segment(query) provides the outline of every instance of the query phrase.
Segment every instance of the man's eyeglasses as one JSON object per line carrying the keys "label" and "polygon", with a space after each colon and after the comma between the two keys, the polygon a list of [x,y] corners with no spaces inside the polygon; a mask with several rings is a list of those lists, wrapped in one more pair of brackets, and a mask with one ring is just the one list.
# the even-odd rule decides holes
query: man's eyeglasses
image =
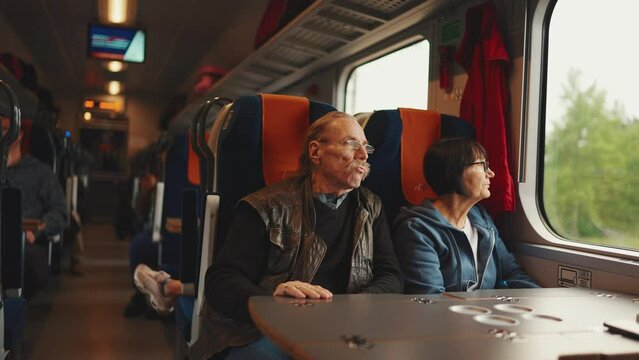
{"label": "man's eyeglasses", "polygon": [[477,165],[478,164],[482,164],[484,169],[484,172],[487,172],[489,169],[489,161],[487,160],[483,160],[485,161],[479,161],[471,163],[467,166]]}
{"label": "man's eyeglasses", "polygon": [[[348,147],[352,150],[356,151],[363,147],[364,147],[365,150],[369,155],[373,153],[375,149],[372,145],[368,144],[364,144],[357,140],[351,139],[344,141],[342,144],[347,146]],[[330,142],[329,141],[325,140],[319,140],[319,142],[326,143]]]}
{"label": "man's eyeglasses", "polygon": [[358,150],[363,146],[367,154],[372,154],[375,150],[373,146],[369,144],[363,144],[359,141],[357,140],[352,139],[344,141],[344,144],[351,148],[353,150]]}

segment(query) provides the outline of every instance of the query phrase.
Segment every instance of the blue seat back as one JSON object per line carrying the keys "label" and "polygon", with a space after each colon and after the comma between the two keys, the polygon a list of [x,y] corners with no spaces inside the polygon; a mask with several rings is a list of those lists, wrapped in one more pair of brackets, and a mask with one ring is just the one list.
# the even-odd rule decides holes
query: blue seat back
{"label": "blue seat back", "polygon": [[[225,238],[229,228],[235,204],[243,197],[264,187],[266,183],[263,175],[262,146],[262,134],[263,112],[262,100],[260,95],[241,97],[234,102],[219,134],[217,151],[216,172],[217,181],[216,190],[221,195],[217,238],[215,246],[215,253],[217,253]],[[309,101],[309,124],[327,113],[336,110],[331,105],[314,101]]]}
{"label": "blue seat back", "polygon": [[[368,157],[371,165],[371,172],[363,184],[382,198],[385,212],[391,225],[400,208],[409,204],[402,189],[401,148],[401,138],[403,127],[400,110],[380,110],[373,113],[366,123],[364,131],[368,141],[375,148],[375,152]],[[474,129],[470,124],[455,116],[441,114],[441,138],[464,137],[474,137]]]}
{"label": "blue seat back", "polygon": [[192,189],[197,188],[197,185],[192,184],[188,181],[187,174],[187,169],[189,149],[188,133],[180,133],[174,136],[170,147],[167,152],[164,179],[165,183],[162,222],[163,226],[162,231],[162,253],[161,266],[174,275],[178,275],[176,270],[180,263],[180,248],[181,234],[177,234],[166,231],[165,225],[167,218],[172,218],[181,219],[182,215],[182,198],[184,189]]}
{"label": "blue seat back", "polygon": [[20,292],[23,286],[24,270],[24,247],[22,221],[22,206],[21,202],[22,194],[20,189],[14,188],[3,188],[0,192],[0,242],[2,286],[3,295],[11,293],[11,297],[2,297],[3,304],[2,309],[4,313],[4,324],[0,323],[0,329],[4,328],[4,347],[10,350],[20,343],[25,322],[26,304],[25,299],[21,297]]}
{"label": "blue seat back", "polygon": [[3,300],[3,307],[1,311],[4,311],[4,345],[5,349],[12,350],[20,346],[21,338],[22,338],[26,321],[26,316],[27,308],[25,299],[21,297],[16,298],[8,298]]}

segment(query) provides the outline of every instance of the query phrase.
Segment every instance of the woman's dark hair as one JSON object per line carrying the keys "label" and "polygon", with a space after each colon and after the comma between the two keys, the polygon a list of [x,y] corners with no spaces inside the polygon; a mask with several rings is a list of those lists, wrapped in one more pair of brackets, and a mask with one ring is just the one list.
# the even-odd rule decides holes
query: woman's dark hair
{"label": "woman's dark hair", "polygon": [[487,153],[481,144],[473,138],[450,138],[448,139],[443,139],[433,144],[429,149],[424,159],[423,167],[425,177],[433,191],[438,195],[442,195],[456,193],[463,195],[467,195],[464,191],[462,184],[462,177],[464,169],[479,158],[487,159]]}

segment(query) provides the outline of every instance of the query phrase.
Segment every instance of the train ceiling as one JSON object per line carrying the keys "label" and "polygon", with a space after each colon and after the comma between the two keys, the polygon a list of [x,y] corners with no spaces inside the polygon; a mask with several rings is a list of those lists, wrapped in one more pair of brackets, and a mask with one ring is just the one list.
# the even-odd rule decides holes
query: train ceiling
{"label": "train ceiling", "polygon": [[147,30],[146,60],[144,64],[129,64],[125,72],[118,74],[111,74],[104,69],[103,61],[88,58],[86,54],[88,24],[98,22],[98,2],[87,0],[59,0],[53,1],[32,0],[0,1],[0,14],[15,31],[17,36],[34,59],[40,82],[56,93],[78,94],[103,91],[105,81],[111,79],[124,81],[127,94],[172,94],[180,91],[185,92],[195,83],[198,66],[207,63],[231,68],[251,52],[255,33],[268,0],[236,0],[232,1],[190,0],[138,0],[137,5],[137,21],[132,25]]}

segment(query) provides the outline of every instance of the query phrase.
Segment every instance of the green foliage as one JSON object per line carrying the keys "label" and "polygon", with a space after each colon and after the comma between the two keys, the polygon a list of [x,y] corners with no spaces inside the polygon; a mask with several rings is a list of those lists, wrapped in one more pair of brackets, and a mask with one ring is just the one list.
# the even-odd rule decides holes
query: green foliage
{"label": "green foliage", "polygon": [[639,247],[639,241],[633,240],[630,245],[627,239],[637,239],[639,234],[639,222],[635,219],[639,212],[639,180],[639,153],[632,150],[639,136],[639,120],[626,118],[620,106],[606,107],[606,92],[597,89],[595,84],[583,89],[579,85],[580,72],[570,71],[561,99],[565,102],[565,115],[553,129],[548,129],[546,138],[543,195],[544,208],[550,224],[556,232],[567,238],[588,242],[607,243],[614,238],[619,238],[621,246]]}

